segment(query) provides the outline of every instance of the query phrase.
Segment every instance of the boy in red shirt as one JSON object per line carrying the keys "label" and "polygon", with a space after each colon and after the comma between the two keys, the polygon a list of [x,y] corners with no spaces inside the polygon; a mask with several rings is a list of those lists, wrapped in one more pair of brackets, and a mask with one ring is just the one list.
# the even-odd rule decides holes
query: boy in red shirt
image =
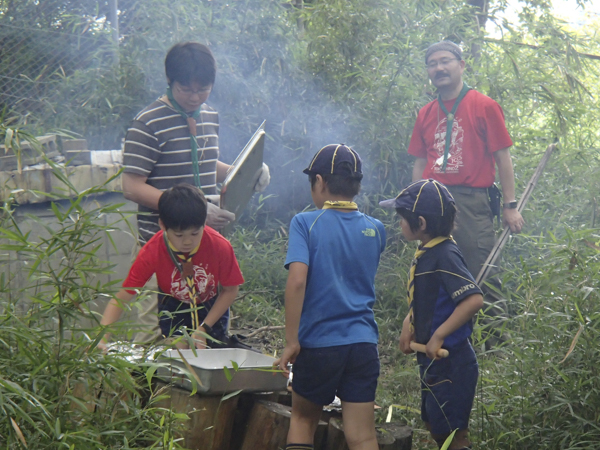
{"label": "boy in red shirt", "polygon": [[[121,303],[130,301],[136,293],[135,289],[142,288],[155,273],[159,289],[159,314],[159,323],[163,336],[182,335],[182,326],[191,330],[197,348],[205,348],[207,335],[217,341],[222,341],[226,336],[228,321],[228,309],[233,303],[244,280],[230,242],[205,224],[207,212],[206,199],[199,189],[190,185],[180,184],[163,192],[158,202],[160,231],[153,236],[140,251],[121,289],[106,307],[101,324],[110,325],[119,319],[122,313]],[[181,342],[180,347],[187,346]]]}

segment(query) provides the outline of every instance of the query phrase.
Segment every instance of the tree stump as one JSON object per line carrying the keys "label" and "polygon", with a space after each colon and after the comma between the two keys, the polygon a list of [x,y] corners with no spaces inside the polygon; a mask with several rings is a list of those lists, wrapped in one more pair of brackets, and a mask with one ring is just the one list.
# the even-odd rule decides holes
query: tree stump
{"label": "tree stump", "polygon": [[185,447],[191,450],[229,450],[234,418],[239,396],[235,396],[223,401],[221,396],[214,396],[190,395],[189,391],[172,386],[167,386],[161,382],[157,382],[157,389],[166,386],[166,393],[170,397],[157,402],[157,406],[169,409],[177,413],[186,413],[190,419],[185,425],[185,431],[182,435]]}
{"label": "tree stump", "polygon": [[349,450],[345,438],[343,428],[342,419],[340,418],[332,417],[329,421],[327,433],[327,439],[325,447],[325,450]]}
{"label": "tree stump", "polygon": [[[411,450],[412,444],[412,430],[410,427],[395,423],[385,423],[387,424],[376,425],[377,439],[380,450]],[[325,450],[349,450],[344,434],[342,419],[333,417],[329,422]]]}
{"label": "tree stump", "polygon": [[72,391],[72,396],[80,401],[71,400],[70,404],[72,411],[79,411],[91,413],[95,412],[98,392],[97,387],[90,387],[86,381],[79,380],[74,383]]}
{"label": "tree stump", "polygon": [[386,423],[384,424],[376,425],[376,429],[378,436],[378,443],[380,435],[389,435],[393,437],[394,441],[391,447],[379,445],[381,450],[411,450],[412,446],[412,440],[413,432],[412,428],[404,424],[396,423]]}
{"label": "tree stump", "polygon": [[279,392],[270,392],[268,393],[241,393],[235,413],[231,440],[230,445],[230,450],[239,450],[242,445],[247,424],[252,410],[254,406],[258,401],[262,400],[274,402],[278,402],[281,396]]}
{"label": "tree stump", "polygon": [[[248,421],[241,450],[278,450],[285,447],[290,423],[291,413],[290,407],[271,402],[260,400],[254,405]],[[319,421],[314,441],[316,450],[322,449],[327,428],[327,424],[323,421]]]}

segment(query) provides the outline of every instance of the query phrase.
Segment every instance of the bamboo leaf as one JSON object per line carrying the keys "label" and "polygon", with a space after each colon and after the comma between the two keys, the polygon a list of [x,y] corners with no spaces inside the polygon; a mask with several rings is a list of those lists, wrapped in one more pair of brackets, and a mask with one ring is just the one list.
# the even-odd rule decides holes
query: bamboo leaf
{"label": "bamboo leaf", "polygon": [[23,434],[21,430],[18,425],[12,417],[10,419],[12,427],[17,435],[18,438],[21,442],[25,448],[28,448],[27,443]]}

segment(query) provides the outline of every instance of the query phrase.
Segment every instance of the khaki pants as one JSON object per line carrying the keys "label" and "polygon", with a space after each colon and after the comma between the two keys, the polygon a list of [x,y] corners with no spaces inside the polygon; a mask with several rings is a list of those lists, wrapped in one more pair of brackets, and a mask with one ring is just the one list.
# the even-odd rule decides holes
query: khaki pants
{"label": "khaki pants", "polygon": [[144,289],[154,292],[144,299],[138,302],[140,309],[138,310],[137,323],[138,327],[141,331],[135,334],[133,342],[137,344],[152,343],[162,338],[162,333],[159,326],[158,317],[158,294],[154,293],[158,291],[156,277],[154,274],[150,281]]}
{"label": "khaki pants", "polygon": [[[458,211],[455,222],[455,228],[452,235],[461,251],[471,274],[476,278],[495,244],[496,238],[487,190],[483,188],[474,188],[463,186],[447,186],[455,200]],[[481,288],[484,294],[484,313],[491,318],[485,321],[486,327],[497,329],[501,327],[507,316],[507,304],[505,299],[491,288],[483,284]],[[500,290],[501,284],[497,276],[500,270],[496,267],[492,270],[485,282],[493,285],[495,289]]]}

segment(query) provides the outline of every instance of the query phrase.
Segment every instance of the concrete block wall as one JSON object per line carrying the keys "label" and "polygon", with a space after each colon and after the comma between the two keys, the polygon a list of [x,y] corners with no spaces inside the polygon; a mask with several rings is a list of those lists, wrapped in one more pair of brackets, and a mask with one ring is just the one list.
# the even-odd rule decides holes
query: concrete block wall
{"label": "concrete block wall", "polygon": [[[118,289],[122,281],[126,276],[131,265],[133,256],[137,251],[138,246],[135,234],[136,226],[135,213],[137,206],[131,202],[125,200],[121,193],[114,192],[86,198],[83,206],[86,210],[95,209],[102,205],[111,204],[124,204],[119,210],[129,217],[125,220],[117,213],[105,214],[99,217],[96,226],[110,227],[110,231],[100,233],[99,248],[97,254],[100,260],[107,262],[115,266],[107,273],[89,273],[86,281],[90,286],[98,283],[103,286],[115,281],[114,290]],[[40,290],[40,285],[35,279],[45,274],[41,270],[29,277],[33,261],[27,254],[11,251],[1,255],[0,270],[6,280],[10,280],[8,284],[12,293],[20,292],[21,297],[19,307],[22,313],[32,305],[27,299]],[[51,208],[50,202],[20,205],[16,209],[14,215],[15,221],[23,234],[29,233],[29,242],[41,243],[60,230],[61,226]],[[57,251],[49,259],[50,266],[57,270],[64,263],[65,255]],[[100,297],[89,303],[89,307],[96,312],[102,312],[109,297]],[[135,312],[124,314],[123,320],[131,320],[135,318]],[[62,201],[57,203],[60,209],[68,208],[69,201]],[[6,238],[2,238],[3,243],[9,242]],[[48,291],[48,297],[53,294]]]}
{"label": "concrete block wall", "polygon": [[[126,277],[134,256],[138,252],[136,218],[137,205],[125,199],[122,194],[120,176],[106,183],[120,171],[120,164],[65,166],[60,169],[68,178],[74,189],[67,187],[52,171],[47,165],[41,164],[36,166],[24,167],[22,171],[12,170],[0,171],[0,197],[5,200],[12,194],[18,204],[12,216],[23,234],[29,233],[29,241],[39,243],[56,233],[62,228],[51,208],[51,197],[46,193],[58,193],[74,196],[94,186],[104,185],[109,192],[85,197],[83,207],[88,211],[95,209],[102,205],[122,204],[118,213],[105,214],[98,217],[96,224],[105,227],[110,227],[110,231],[102,235],[99,242],[98,257],[114,266],[108,273],[97,274],[89,273],[88,285],[115,283],[113,287],[116,291],[122,281]],[[28,276],[34,261],[27,254],[14,251],[6,251],[0,253],[0,275],[5,281],[4,291],[0,299],[0,309],[7,302],[16,300],[15,295],[19,296],[18,309],[23,312],[32,307],[31,296],[40,292],[40,283],[35,280],[44,274],[40,269],[32,276]],[[90,308],[99,314],[103,311],[109,297],[105,296],[94,299],[89,304]],[[57,268],[64,263],[64,254],[57,252],[50,259],[51,267]],[[136,312],[135,308],[130,312],[125,312],[122,321],[135,320]],[[69,207],[70,201],[61,200],[55,203],[63,210]],[[11,243],[0,234],[0,243]],[[53,293],[48,292],[47,296],[51,297]],[[127,216],[125,221],[121,215]]]}
{"label": "concrete block wall", "polygon": [[53,193],[76,196],[78,192],[82,192],[94,186],[106,185],[106,189],[113,191],[121,191],[121,183],[120,176],[108,181],[119,172],[120,166],[114,164],[110,165],[86,165],[61,167],[62,172],[69,180],[75,191],[63,183],[47,165],[27,167],[20,172],[16,170],[12,171],[0,171],[0,198],[7,199],[12,194],[20,205],[49,202],[52,198],[45,193]]}

